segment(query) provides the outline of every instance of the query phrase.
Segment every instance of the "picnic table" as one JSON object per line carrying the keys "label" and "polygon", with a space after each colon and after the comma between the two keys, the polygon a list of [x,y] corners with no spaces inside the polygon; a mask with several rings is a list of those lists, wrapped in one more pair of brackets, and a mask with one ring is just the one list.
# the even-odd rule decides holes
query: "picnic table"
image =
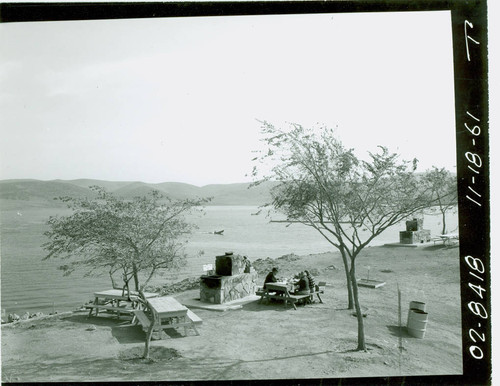
{"label": "picnic table", "polygon": [[444,245],[450,246],[451,245],[453,240],[458,240],[459,238],[459,234],[457,233],[451,233],[447,234],[442,234],[433,239],[435,245],[436,241],[442,241]]}
{"label": "picnic table", "polygon": [[266,283],[265,288],[259,291],[257,291],[257,295],[261,296],[259,303],[263,300],[269,301],[269,299],[278,299],[284,301],[284,306],[286,307],[288,303],[292,304],[295,310],[297,309],[296,304],[299,300],[308,298],[312,298],[315,293],[321,303],[323,303],[320,294],[324,291],[314,291],[307,294],[292,294],[295,284],[292,282],[276,282],[274,283]]}
{"label": "picnic table", "polygon": [[161,339],[161,332],[165,329],[183,327],[187,337],[187,328],[192,327],[198,336],[199,334],[196,325],[202,323],[203,320],[186,307],[179,303],[175,298],[168,296],[154,298],[147,299],[146,310],[135,310],[134,313],[138,321],[142,326],[144,331],[147,332],[147,340],[149,341],[153,332],[159,333],[159,339]]}
{"label": "picnic table", "polygon": [[[109,312],[116,312],[119,319],[121,313],[129,315],[133,313],[134,310],[138,309],[140,304],[139,299],[140,295],[138,293],[131,291],[129,298],[127,291],[116,289],[109,289],[111,290],[99,291],[94,293],[95,300],[94,300],[93,304],[89,304],[85,306],[89,311],[88,317],[91,317],[93,311],[95,310],[95,316],[98,316],[99,310],[103,309]],[[158,294],[146,292],[144,294],[146,298],[152,298],[158,296]]]}

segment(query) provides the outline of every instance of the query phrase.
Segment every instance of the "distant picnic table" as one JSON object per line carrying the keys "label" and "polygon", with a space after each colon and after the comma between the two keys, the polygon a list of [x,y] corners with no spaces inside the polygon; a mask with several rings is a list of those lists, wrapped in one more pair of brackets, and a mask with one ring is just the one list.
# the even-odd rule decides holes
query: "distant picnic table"
{"label": "distant picnic table", "polygon": [[302,299],[311,298],[315,295],[318,297],[320,303],[323,303],[319,293],[323,293],[323,290],[310,292],[309,294],[294,294],[290,292],[294,289],[294,282],[276,282],[274,283],[266,283],[265,288],[257,291],[256,294],[261,296],[259,302],[262,302],[264,300],[268,301],[271,299],[284,300],[284,306],[286,307],[288,303],[292,304],[295,310],[297,310],[296,303]]}
{"label": "distant picnic table", "polygon": [[433,239],[434,243],[434,244],[439,241],[443,242],[443,244],[448,246],[451,245],[452,241],[454,240],[458,240],[459,238],[459,234],[457,233],[450,233],[448,234],[443,234],[439,235]]}

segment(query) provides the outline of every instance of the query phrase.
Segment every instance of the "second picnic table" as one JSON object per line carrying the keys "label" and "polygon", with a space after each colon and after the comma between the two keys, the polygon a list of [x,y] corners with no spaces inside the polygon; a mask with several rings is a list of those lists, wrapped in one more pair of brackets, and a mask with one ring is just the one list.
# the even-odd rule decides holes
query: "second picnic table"
{"label": "second picnic table", "polygon": [[294,283],[284,282],[275,282],[273,283],[266,283],[265,287],[260,294],[262,299],[280,299],[284,300],[284,304],[286,308],[287,303],[291,303],[295,310],[297,309],[296,304],[300,299],[304,299],[312,296],[316,294],[320,302],[323,303],[320,295],[321,291],[315,291],[308,294],[294,294],[290,292],[294,290]]}
{"label": "second picnic table", "polygon": [[[199,324],[203,321],[199,317],[186,307],[178,302],[175,298],[168,296],[147,299],[146,311],[138,310],[134,312],[137,319],[147,333],[147,340],[149,341],[153,332],[155,331],[159,333],[159,337],[161,340],[161,331],[164,329],[171,328],[184,327],[185,334],[187,335],[187,327],[192,327],[198,336],[199,334],[196,328],[196,324]],[[146,313],[147,311],[151,316],[149,318]]]}

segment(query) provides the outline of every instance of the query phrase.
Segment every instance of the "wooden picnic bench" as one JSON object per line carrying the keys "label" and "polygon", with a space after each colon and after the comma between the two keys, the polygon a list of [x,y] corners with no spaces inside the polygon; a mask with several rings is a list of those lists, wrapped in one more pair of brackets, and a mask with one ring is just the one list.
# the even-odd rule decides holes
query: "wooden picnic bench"
{"label": "wooden picnic bench", "polygon": [[139,323],[147,334],[148,342],[154,332],[158,333],[161,340],[161,332],[165,329],[183,327],[186,337],[188,327],[192,327],[198,336],[199,334],[196,326],[202,323],[202,319],[189,309],[178,302],[175,298],[166,296],[147,300],[145,310],[134,310],[135,319],[136,323]]}
{"label": "wooden picnic bench", "polygon": [[[129,296],[121,290],[113,289],[110,290],[100,291],[94,293],[95,301],[91,304],[84,305],[89,311],[88,317],[90,317],[95,310],[95,316],[98,316],[100,310],[104,310],[116,314],[119,319],[120,314],[133,315],[134,311],[140,306],[140,298],[138,293],[131,293]],[[144,293],[145,298],[150,298],[158,296],[156,293]]]}
{"label": "wooden picnic bench", "polygon": [[89,304],[84,307],[89,310],[89,315],[87,316],[91,316],[92,313],[95,309],[95,316],[98,316],[99,310],[105,310],[110,312],[111,313],[116,313],[117,317],[119,318],[121,314],[125,314],[129,315],[133,313],[133,309],[126,305],[114,306],[116,305],[94,304]]}
{"label": "wooden picnic bench", "polygon": [[307,294],[294,294],[290,293],[290,285],[286,283],[267,283],[265,288],[257,290],[256,294],[261,297],[258,302],[261,302],[264,300],[268,301],[271,299],[279,300],[283,300],[285,308],[289,302],[297,311],[296,303],[297,303],[301,300],[307,299],[311,299],[315,294],[318,298],[320,303],[324,303],[319,295],[324,293],[324,291],[320,289],[319,291],[314,291]]}

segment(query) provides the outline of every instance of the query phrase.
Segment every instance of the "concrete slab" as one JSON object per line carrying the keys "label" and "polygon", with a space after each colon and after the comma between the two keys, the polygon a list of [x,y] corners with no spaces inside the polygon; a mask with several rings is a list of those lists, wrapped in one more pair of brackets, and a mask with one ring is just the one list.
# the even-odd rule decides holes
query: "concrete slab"
{"label": "concrete slab", "polygon": [[383,245],[386,247],[399,247],[408,248],[425,247],[430,245],[434,245],[433,242],[418,243],[412,244],[402,244],[398,242],[399,243],[388,243]]}
{"label": "concrete slab", "polygon": [[201,302],[199,296],[199,290],[191,290],[184,293],[173,295],[180,303],[189,308],[198,309],[203,309],[222,312],[226,311],[231,310],[241,309],[245,304],[253,302],[259,300],[261,296],[253,295],[249,296],[229,302],[222,304],[216,304]]}

